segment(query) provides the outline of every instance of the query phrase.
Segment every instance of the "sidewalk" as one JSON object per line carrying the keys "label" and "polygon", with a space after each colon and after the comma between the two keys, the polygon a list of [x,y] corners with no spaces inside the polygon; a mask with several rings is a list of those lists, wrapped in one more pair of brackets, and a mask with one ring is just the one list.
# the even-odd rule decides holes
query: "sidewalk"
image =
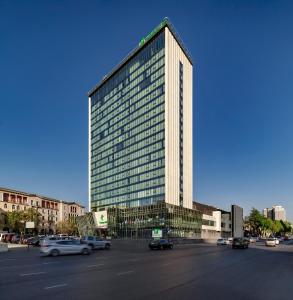
{"label": "sidewalk", "polygon": [[27,245],[25,244],[16,244],[8,243],[7,246],[8,244],[8,249],[19,248],[27,248]]}

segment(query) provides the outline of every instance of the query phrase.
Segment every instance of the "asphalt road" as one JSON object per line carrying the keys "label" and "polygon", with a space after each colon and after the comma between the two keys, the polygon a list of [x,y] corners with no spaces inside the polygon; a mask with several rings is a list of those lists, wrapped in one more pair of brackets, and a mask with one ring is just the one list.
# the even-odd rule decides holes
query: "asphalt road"
{"label": "asphalt road", "polygon": [[275,248],[267,248],[261,243],[257,243],[246,250],[234,250],[227,246],[219,246],[203,244],[178,246],[171,250],[157,250],[151,251],[143,247],[134,249],[114,243],[111,250],[96,250],[92,255],[86,256],[77,255],[57,257],[40,257],[37,249],[14,249],[7,253],[0,253],[0,300],[52,299],[56,300],[61,299],[149,299],[218,299],[257,300],[264,299],[293,300],[293,245],[281,245]]}

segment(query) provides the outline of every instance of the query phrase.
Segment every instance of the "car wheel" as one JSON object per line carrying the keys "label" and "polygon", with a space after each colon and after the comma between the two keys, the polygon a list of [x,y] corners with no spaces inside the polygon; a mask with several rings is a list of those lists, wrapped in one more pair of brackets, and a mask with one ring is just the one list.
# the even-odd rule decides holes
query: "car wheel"
{"label": "car wheel", "polygon": [[171,251],[173,249],[173,245],[170,245],[169,248]]}
{"label": "car wheel", "polygon": [[92,244],[87,245],[92,248],[90,249],[93,250],[94,250],[94,245]]}
{"label": "car wheel", "polygon": [[107,243],[105,246],[105,249],[108,250],[110,249],[110,244]]}
{"label": "car wheel", "polygon": [[83,248],[82,251],[82,255],[89,255],[90,252],[88,248]]}
{"label": "car wheel", "polygon": [[59,255],[60,254],[58,250],[57,249],[53,249],[50,254],[51,254],[51,256],[55,257]]}

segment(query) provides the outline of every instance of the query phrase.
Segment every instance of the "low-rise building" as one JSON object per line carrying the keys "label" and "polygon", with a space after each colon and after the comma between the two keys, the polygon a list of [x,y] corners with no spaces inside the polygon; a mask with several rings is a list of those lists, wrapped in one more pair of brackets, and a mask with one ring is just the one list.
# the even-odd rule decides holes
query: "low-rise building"
{"label": "low-rise building", "polygon": [[231,219],[231,213],[221,209],[208,205],[196,202],[193,202],[193,209],[200,211],[202,214],[202,219],[201,238],[206,240],[211,239],[216,239],[222,237],[231,237],[231,230],[232,226]]}
{"label": "low-rise building", "polygon": [[60,221],[74,221],[77,216],[85,215],[85,207],[75,202],[70,202],[52,198],[36,194],[5,188],[0,188],[0,208],[5,212],[20,211],[24,211],[30,208],[34,208],[40,214],[40,218],[39,222],[38,231],[42,233],[51,233],[55,232],[56,228],[56,224]]}

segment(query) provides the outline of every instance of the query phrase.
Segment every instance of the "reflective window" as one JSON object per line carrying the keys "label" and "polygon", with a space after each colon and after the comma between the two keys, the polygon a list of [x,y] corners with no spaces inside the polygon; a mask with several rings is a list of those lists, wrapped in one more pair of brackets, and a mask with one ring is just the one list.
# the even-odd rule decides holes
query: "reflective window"
{"label": "reflective window", "polygon": [[165,171],[164,148],[164,117],[164,66],[165,62],[164,31],[157,38],[144,47],[94,93],[91,98],[91,199],[93,208],[118,204],[129,207],[154,203],[164,198],[164,177]]}

